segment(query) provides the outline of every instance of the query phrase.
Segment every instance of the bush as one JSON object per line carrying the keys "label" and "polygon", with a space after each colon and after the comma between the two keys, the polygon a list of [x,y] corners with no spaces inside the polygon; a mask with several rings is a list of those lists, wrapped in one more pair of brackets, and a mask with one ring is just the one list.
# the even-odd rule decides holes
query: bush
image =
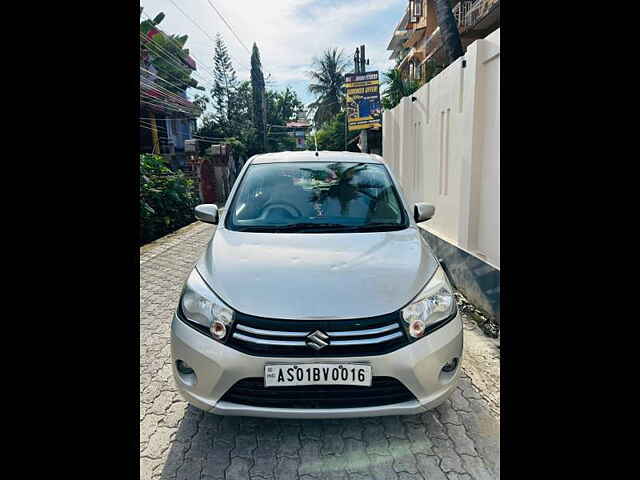
{"label": "bush", "polygon": [[183,173],[170,170],[162,157],[157,155],[140,154],[140,244],[144,244],[176,230],[195,221],[194,208],[198,200],[193,192],[193,182],[185,177]]}

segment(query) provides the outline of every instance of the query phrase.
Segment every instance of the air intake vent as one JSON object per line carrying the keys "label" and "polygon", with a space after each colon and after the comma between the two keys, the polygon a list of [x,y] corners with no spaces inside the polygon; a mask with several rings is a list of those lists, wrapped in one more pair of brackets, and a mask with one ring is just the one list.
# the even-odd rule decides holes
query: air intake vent
{"label": "air intake vent", "polygon": [[220,400],[237,404],[257,407],[310,409],[327,408],[347,408],[370,407],[393,404],[416,400],[415,396],[399,381],[390,377],[373,377],[371,387],[363,387],[347,385],[297,386],[264,388],[264,378],[257,377],[239,380]]}
{"label": "air intake vent", "polygon": [[227,344],[229,346],[249,354],[262,356],[321,357],[367,356],[384,354],[405,346],[408,342],[400,322],[400,313],[396,312],[388,315],[362,319],[316,321],[300,320],[282,320],[262,318],[236,313],[234,326]]}

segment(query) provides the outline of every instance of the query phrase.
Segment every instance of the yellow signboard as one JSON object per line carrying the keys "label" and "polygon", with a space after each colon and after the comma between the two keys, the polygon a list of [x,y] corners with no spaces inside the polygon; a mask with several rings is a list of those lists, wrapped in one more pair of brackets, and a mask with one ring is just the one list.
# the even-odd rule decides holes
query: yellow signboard
{"label": "yellow signboard", "polygon": [[361,130],[376,127],[381,127],[381,110],[379,88],[380,83],[377,70],[358,74],[349,74],[345,75],[346,98],[347,110],[347,122],[349,131]]}

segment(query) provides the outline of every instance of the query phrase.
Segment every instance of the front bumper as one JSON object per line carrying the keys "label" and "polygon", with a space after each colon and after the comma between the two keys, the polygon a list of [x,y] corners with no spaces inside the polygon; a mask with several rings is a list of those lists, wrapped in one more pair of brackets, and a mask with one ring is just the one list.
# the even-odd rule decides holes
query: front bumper
{"label": "front bumper", "polygon": [[[182,396],[192,405],[214,414],[282,418],[337,418],[418,414],[438,406],[450,396],[458,381],[463,355],[463,330],[459,313],[453,320],[424,338],[388,354],[368,357],[299,358],[289,357],[260,357],[245,354],[209,338],[187,325],[174,315],[171,331],[172,366],[175,383]],[[340,362],[365,362],[371,365],[374,376],[392,377],[403,383],[415,396],[416,400],[382,406],[353,408],[319,409],[271,408],[237,404],[219,400],[236,382],[248,377],[263,377],[265,363],[311,363],[319,361],[323,363]],[[195,370],[195,376],[184,376],[177,371],[176,360],[183,360]],[[442,375],[441,367],[455,357],[459,359],[458,366],[452,374]]]}

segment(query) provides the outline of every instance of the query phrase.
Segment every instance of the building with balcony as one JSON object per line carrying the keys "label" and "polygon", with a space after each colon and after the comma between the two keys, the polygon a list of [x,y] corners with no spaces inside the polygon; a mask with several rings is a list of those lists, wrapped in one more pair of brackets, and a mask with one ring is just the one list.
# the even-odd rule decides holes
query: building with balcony
{"label": "building with balcony", "polygon": [[[394,31],[387,49],[392,52],[389,58],[397,61],[397,67],[405,79],[424,81],[428,74],[428,65],[438,68],[446,65],[446,58],[438,25],[434,0],[409,0],[403,16]],[[483,38],[500,27],[500,0],[449,0],[460,33],[462,45],[464,50],[475,40]]]}
{"label": "building with balcony", "polygon": [[162,75],[154,61],[161,59],[171,66],[182,69],[189,74],[196,71],[196,62],[188,55],[170,54],[158,42],[161,37],[170,38],[155,26],[141,34],[140,63],[140,97],[139,112],[140,152],[161,154],[167,158],[173,168],[183,168],[186,164],[186,141],[191,140],[196,127],[196,118],[202,113],[200,107],[188,100],[186,91],[190,85],[180,86],[176,84],[179,80],[174,73]]}

